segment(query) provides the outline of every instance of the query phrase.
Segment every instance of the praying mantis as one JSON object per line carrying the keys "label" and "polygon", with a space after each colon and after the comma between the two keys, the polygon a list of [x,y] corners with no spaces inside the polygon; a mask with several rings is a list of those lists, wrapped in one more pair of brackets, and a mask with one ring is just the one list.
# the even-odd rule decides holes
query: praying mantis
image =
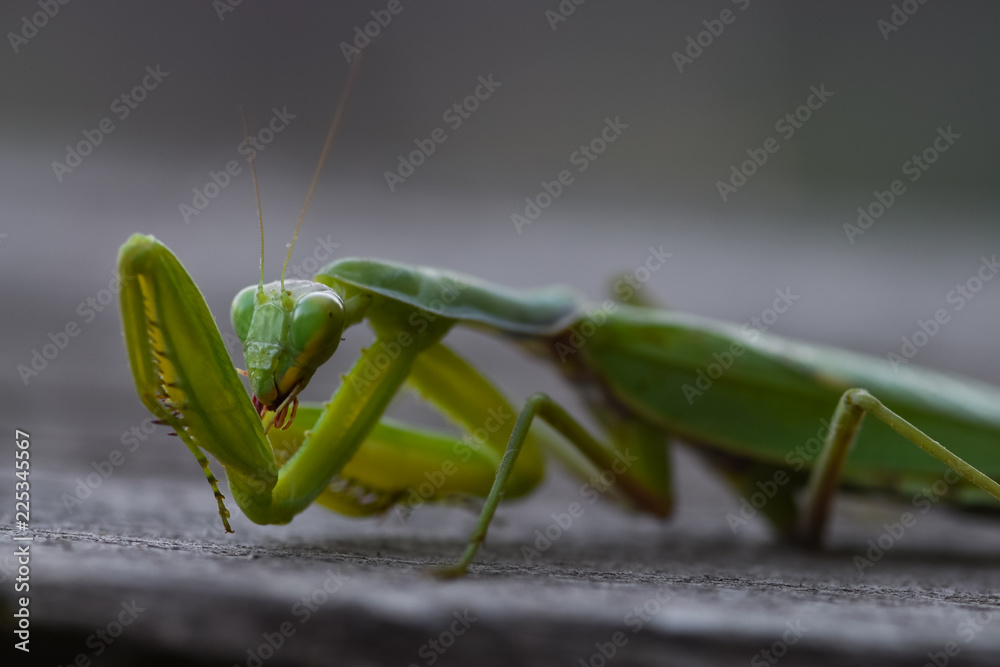
{"label": "praying mantis", "polygon": [[[213,490],[225,530],[230,531],[229,514],[206,454],[224,467],[232,497],[248,519],[259,524],[285,524],[315,501],[342,514],[361,517],[382,514],[418,489],[426,502],[473,495],[483,502],[465,550],[454,564],[436,570],[441,576],[461,576],[473,562],[500,501],[528,495],[543,479],[546,453],[555,454],[579,474],[611,473],[610,495],[641,512],[667,518],[673,510],[670,446],[677,439],[699,450],[740,495],[768,488],[768,500],[759,510],[781,534],[807,545],[820,546],[836,491],[884,492],[909,498],[944,475],[949,484],[941,499],[959,508],[982,509],[1000,497],[1000,389],[908,365],[893,370],[885,360],[762,334],[747,338],[740,326],[639,304],[613,301],[590,305],[566,288],[513,290],[450,271],[374,259],[338,258],[308,280],[263,281],[263,219],[260,280],[237,294],[231,306],[232,325],[243,347],[251,393],[248,397],[202,294],[172,252],[152,236],[135,234],[119,249],[119,275],[129,276],[120,293],[124,338],[139,397],[160,423],[168,424],[199,461]],[[496,334],[549,362],[573,384],[604,434],[595,438],[571,413],[543,392],[531,395],[517,408],[494,383],[447,345],[444,337],[456,327],[470,327]],[[366,320],[375,336],[326,404],[299,403],[298,396],[314,374],[338,349],[344,330]],[[388,403],[406,385],[415,389],[465,434],[408,425],[383,417]],[[300,226],[342,114],[341,101],[299,219]],[[718,367],[709,388],[691,394],[706,368]],[[818,444],[808,457],[795,448],[812,439]],[[531,427],[537,420],[548,423],[555,434]]]}

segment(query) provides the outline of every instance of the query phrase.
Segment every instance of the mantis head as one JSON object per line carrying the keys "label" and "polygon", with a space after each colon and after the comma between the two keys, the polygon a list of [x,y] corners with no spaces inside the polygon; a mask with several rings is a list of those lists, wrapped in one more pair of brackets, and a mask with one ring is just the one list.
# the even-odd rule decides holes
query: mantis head
{"label": "mantis head", "polygon": [[285,280],[283,289],[280,281],[247,287],[239,292],[234,299],[231,310],[233,327],[242,344],[255,405],[262,418],[267,410],[275,411],[274,424],[280,428],[291,424],[298,402],[297,395],[307,384],[317,369],[330,358],[337,348],[346,325],[345,307],[342,298],[328,286],[305,280]]}

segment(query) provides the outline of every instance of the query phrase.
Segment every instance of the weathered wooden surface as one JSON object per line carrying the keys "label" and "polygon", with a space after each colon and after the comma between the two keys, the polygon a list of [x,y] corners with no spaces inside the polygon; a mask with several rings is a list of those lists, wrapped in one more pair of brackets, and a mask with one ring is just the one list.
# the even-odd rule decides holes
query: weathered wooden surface
{"label": "weathered wooden surface", "polygon": [[[960,518],[937,508],[921,518],[877,564],[860,575],[852,559],[906,508],[842,503],[832,548],[821,554],[806,554],[771,543],[755,520],[734,537],[723,518],[734,507],[696,467],[681,476],[682,509],[677,520],[664,525],[599,502],[562,531],[549,527],[575,498],[577,484],[559,477],[531,500],[503,508],[482,557],[466,580],[442,583],[425,575],[425,566],[455,557],[473,517],[460,509],[423,508],[403,522],[392,516],[382,522],[346,520],[319,509],[310,510],[286,527],[258,527],[236,515],[234,536],[221,534],[208,489],[191,464],[181,474],[160,463],[156,476],[118,470],[70,513],[59,499],[74,492],[75,470],[37,473],[32,602],[36,650],[53,664],[69,664],[78,654],[95,655],[87,636],[115,621],[125,604],[141,608],[136,619],[94,664],[130,664],[155,658],[187,664],[255,664],[248,650],[268,658],[266,635],[281,646],[264,664],[451,665],[600,665],[600,644],[609,652],[619,631],[614,665],[706,665],[767,664],[761,650],[783,654],[782,637],[793,626],[800,635],[780,662],[789,665],[919,665],[955,641],[962,665],[994,665],[1000,657],[999,533],[994,522]],[[528,563],[521,550],[548,528],[558,539]],[[458,614],[469,626],[452,641],[448,634]],[[451,647],[438,654],[428,642],[436,638]],[[969,625],[995,613],[997,624]],[[282,623],[289,636],[278,643]]]}

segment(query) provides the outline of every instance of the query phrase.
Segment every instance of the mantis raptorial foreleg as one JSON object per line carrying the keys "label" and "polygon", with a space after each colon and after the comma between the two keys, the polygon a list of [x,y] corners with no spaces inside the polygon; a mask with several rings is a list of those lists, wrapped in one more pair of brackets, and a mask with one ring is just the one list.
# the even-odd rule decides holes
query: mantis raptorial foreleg
{"label": "mantis raptorial foreleg", "polygon": [[799,539],[808,546],[820,546],[834,496],[838,487],[845,460],[856,438],[864,415],[868,413],[888,425],[905,438],[953,470],[959,475],[1000,501],[1000,485],[888,408],[864,389],[854,388],[846,391],[838,402],[827,438],[818,461],[811,474],[801,517]]}

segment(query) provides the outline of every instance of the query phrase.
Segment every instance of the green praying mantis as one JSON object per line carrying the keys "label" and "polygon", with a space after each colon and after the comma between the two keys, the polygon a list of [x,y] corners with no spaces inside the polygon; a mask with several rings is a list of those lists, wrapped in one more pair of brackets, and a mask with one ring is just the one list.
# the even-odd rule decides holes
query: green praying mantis
{"label": "green praying mantis", "polygon": [[[950,473],[944,500],[962,509],[982,509],[1000,497],[1000,389],[907,365],[893,370],[885,360],[760,334],[748,339],[739,326],[643,305],[611,301],[589,305],[567,289],[513,290],[444,270],[371,259],[340,258],[321,269],[311,281],[283,279],[264,284],[262,217],[260,282],[237,293],[231,307],[232,324],[243,346],[252,398],[248,397],[202,294],[172,252],[153,237],[135,234],[120,248],[119,272],[128,276],[120,295],[124,337],[138,395],[160,422],[171,426],[204,468],[227,532],[229,515],[206,454],[224,466],[231,495],[248,519],[259,524],[285,524],[315,501],[347,516],[381,515],[417,489],[427,502],[471,495],[484,500],[465,550],[441,575],[461,576],[474,559],[501,499],[528,495],[544,477],[545,452],[554,453],[581,474],[609,471],[613,479],[609,494],[640,511],[667,518],[673,509],[669,443],[679,439],[702,452],[739,494],[749,495],[778,479],[761,511],[781,534],[808,545],[820,545],[837,489],[910,496]],[[500,335],[552,363],[577,389],[605,435],[599,440],[547,394],[535,393],[517,409],[497,386],[443,342],[454,327],[473,327]],[[344,330],[366,320],[375,335],[327,404],[300,404],[298,396],[318,368],[337,351]],[[466,435],[412,426],[382,416],[388,404],[405,384],[413,387]],[[343,99],[328,135],[299,220],[303,218],[344,108]],[[796,454],[796,447],[814,438],[819,424],[828,426],[814,456]],[[706,390],[691,394],[705,370],[727,359]],[[537,419],[551,425],[555,434],[531,426]]]}

